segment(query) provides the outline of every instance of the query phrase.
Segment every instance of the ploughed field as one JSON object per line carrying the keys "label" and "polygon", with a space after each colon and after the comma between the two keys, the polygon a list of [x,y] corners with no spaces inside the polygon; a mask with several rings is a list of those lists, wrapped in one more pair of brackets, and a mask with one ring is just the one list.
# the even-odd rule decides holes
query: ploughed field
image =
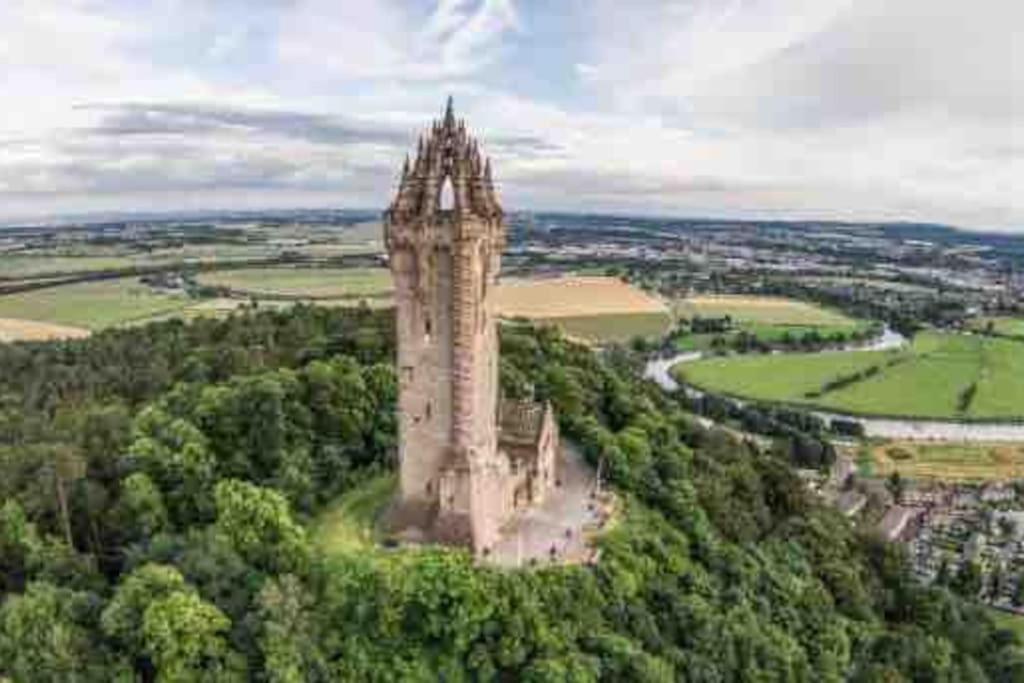
{"label": "ploughed field", "polygon": [[716,333],[695,333],[681,337],[676,341],[680,351],[709,349],[716,337],[728,338],[743,332],[754,336],[766,343],[781,342],[784,338],[797,339],[812,332],[822,337],[831,337],[838,334],[845,335],[866,331],[872,323],[848,317],[842,313],[806,302],[778,297],[731,295],[702,295],[681,300],[675,304],[676,315],[683,319],[727,317],[731,319],[731,328],[728,332]]}
{"label": "ploughed field", "polygon": [[721,357],[678,365],[673,371],[680,380],[701,389],[756,400],[807,405],[835,411],[867,415],[935,419],[993,420],[1024,418],[1024,343],[1014,340],[932,332],[918,334],[909,349],[886,351],[863,351]]}
{"label": "ploughed field", "polygon": [[626,341],[637,336],[658,336],[666,332],[672,318],[664,303],[641,290],[616,278],[588,276],[584,277],[567,277],[538,280],[513,280],[502,283],[497,294],[498,306],[502,316],[509,318],[521,317],[544,323],[557,325],[569,335],[590,341]]}

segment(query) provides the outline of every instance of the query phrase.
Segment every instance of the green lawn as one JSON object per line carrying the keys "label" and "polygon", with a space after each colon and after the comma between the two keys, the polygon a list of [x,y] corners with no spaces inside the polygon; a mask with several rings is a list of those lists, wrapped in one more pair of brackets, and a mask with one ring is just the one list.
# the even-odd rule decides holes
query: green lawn
{"label": "green lawn", "polygon": [[103,328],[168,314],[182,310],[191,303],[188,298],[156,293],[135,278],[118,279],[74,284],[4,296],[0,296],[0,317],[48,322],[97,330]]}
{"label": "green lawn", "polygon": [[[683,380],[701,388],[759,400],[802,403],[845,412],[912,417],[993,419],[1024,417],[1024,344],[1011,340],[928,332],[918,335],[909,351],[861,352],[771,355],[718,358],[681,365],[675,370]],[[812,398],[806,395],[820,389],[828,382],[863,370],[873,365],[880,367],[876,375]],[[974,399],[966,413],[957,412],[960,393],[976,382],[977,389]]]}
{"label": "green lawn", "polygon": [[392,283],[389,271],[383,268],[320,268],[266,267],[210,272],[199,275],[198,281],[203,284],[224,287],[256,296],[263,295],[325,299],[347,297],[371,297],[388,295],[392,290]]}
{"label": "green lawn", "polygon": [[596,342],[626,342],[637,336],[648,337],[655,337],[663,335],[668,331],[670,320],[668,313],[623,313],[619,314],[600,314],[588,316],[579,316],[561,317],[540,320],[541,323],[557,325],[569,335]]}
{"label": "green lawn", "polygon": [[378,517],[394,495],[397,485],[397,478],[393,473],[387,473],[366,481],[329,504],[314,522],[311,528],[313,541],[329,555],[364,551],[372,547],[379,538],[376,524]]}

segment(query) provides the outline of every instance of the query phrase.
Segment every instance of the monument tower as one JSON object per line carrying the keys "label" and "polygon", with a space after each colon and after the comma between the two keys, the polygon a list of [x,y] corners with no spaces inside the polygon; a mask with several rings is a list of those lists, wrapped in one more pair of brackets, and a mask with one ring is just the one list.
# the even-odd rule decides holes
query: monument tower
{"label": "monument tower", "polygon": [[[450,97],[444,116],[420,138],[414,163],[406,158],[397,195],[384,215],[385,239],[395,286],[398,340],[400,499],[397,513],[399,526],[416,527],[432,538],[486,552],[498,538],[502,526],[518,506],[540,498],[543,489],[535,479],[543,467],[544,482],[553,479],[553,463],[513,458],[500,445],[499,414],[526,411],[520,404],[500,404],[495,291],[506,235],[504,216],[492,182],[490,162],[482,159],[477,141],[470,136],[463,120],[456,120]],[[549,441],[554,422],[548,406],[531,425]]]}

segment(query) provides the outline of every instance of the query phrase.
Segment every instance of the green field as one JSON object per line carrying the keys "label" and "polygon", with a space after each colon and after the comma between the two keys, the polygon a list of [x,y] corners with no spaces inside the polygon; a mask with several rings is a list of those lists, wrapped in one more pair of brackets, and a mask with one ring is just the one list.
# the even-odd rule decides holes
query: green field
{"label": "green field", "polygon": [[830,379],[862,370],[886,360],[892,352],[847,352],[846,353],[753,355],[723,357],[682,364],[674,369],[674,373],[690,384],[710,390],[759,400],[802,401],[805,394],[817,390]]}
{"label": "green field", "polygon": [[11,318],[47,322],[95,330],[107,327],[174,313],[182,310],[190,304],[189,298],[159,294],[134,278],[117,279],[74,284],[4,296],[0,296],[0,318]]}
{"label": "green field", "polygon": [[1024,616],[1013,614],[992,608],[989,611],[990,615],[1000,628],[1007,629],[1017,633],[1020,637],[1024,638]]}
{"label": "green field", "polygon": [[768,344],[778,344],[788,338],[795,341],[812,332],[824,338],[868,330],[871,323],[851,318],[841,313],[812,304],[795,300],[771,297],[723,295],[693,297],[679,302],[674,306],[677,317],[684,319],[729,317],[732,321],[732,329],[722,333],[706,333],[690,334],[677,338],[676,345],[679,351],[705,351],[713,348],[716,338],[728,342],[741,333],[747,333]]}
{"label": "green field", "polygon": [[393,496],[397,485],[395,474],[388,473],[373,478],[345,493],[328,506],[315,520],[311,528],[313,541],[329,555],[364,551],[373,546],[379,539],[376,524],[380,515]]}
{"label": "green field", "polygon": [[809,326],[817,327],[824,326],[848,329],[855,329],[861,323],[837,311],[833,311],[813,304],[795,300],[770,297],[729,295],[720,296],[697,296],[677,302],[676,309],[678,316],[689,318],[696,316],[707,318],[730,317],[737,323],[770,325]]}
{"label": "green field", "polygon": [[1018,337],[1024,337],[1024,318],[1004,317],[988,317],[986,318],[979,318],[971,321],[972,328],[979,330],[984,330],[991,329],[994,333],[998,335]]}
{"label": "green field", "polygon": [[668,313],[622,313],[620,314],[597,314],[589,316],[576,316],[551,318],[538,320],[544,324],[558,325],[567,335],[594,342],[626,342],[638,336],[647,337],[658,337],[668,330],[670,319]]}
{"label": "green field", "polygon": [[200,274],[198,281],[202,284],[228,288],[234,291],[254,296],[276,296],[300,298],[327,299],[387,296],[392,290],[391,274],[384,268],[353,268],[349,269],[331,268],[268,267],[220,271]]}
{"label": "green field", "polygon": [[91,256],[75,257],[40,255],[36,256],[20,255],[8,255],[0,259],[0,277],[13,279],[37,277],[43,275],[100,271],[131,267],[136,261],[128,257],[114,256]]}
{"label": "green field", "polygon": [[[864,414],[942,419],[1003,419],[1024,417],[1024,344],[1011,340],[929,332],[918,335],[909,351],[858,352],[770,355],[719,358],[685,364],[675,368],[678,376],[692,385],[712,391],[760,400],[807,404],[838,411]],[[877,374],[815,396],[807,395],[822,390],[827,383],[863,371],[873,366],[879,367]],[[972,384],[977,387],[967,411],[959,411],[960,395]]]}
{"label": "green field", "polygon": [[279,251],[263,246],[244,246],[214,244],[210,245],[187,245],[183,247],[162,249],[145,253],[102,253],[101,248],[84,255],[72,255],[52,254],[48,252],[8,255],[0,259],[0,279],[37,279],[46,276],[100,272],[137,267],[141,268],[200,262],[211,263],[232,261],[249,258],[267,258],[277,255]]}

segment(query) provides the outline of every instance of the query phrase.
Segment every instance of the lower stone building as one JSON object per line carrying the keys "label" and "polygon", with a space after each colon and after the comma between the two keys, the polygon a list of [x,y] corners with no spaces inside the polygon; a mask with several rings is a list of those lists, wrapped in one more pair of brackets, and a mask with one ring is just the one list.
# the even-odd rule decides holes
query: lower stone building
{"label": "lower stone building", "polygon": [[[499,407],[497,457],[491,466],[495,469],[487,479],[492,484],[486,496],[473,496],[469,490],[481,477],[473,478],[471,470],[473,465],[466,460],[454,459],[443,468],[439,477],[438,506],[430,535],[436,541],[459,544],[471,537],[472,506],[475,500],[487,506],[489,514],[507,523],[513,521],[517,513],[542,502],[557,483],[557,459],[559,447],[559,431],[551,403],[516,400],[502,400]],[[478,549],[486,553],[489,544]]]}

